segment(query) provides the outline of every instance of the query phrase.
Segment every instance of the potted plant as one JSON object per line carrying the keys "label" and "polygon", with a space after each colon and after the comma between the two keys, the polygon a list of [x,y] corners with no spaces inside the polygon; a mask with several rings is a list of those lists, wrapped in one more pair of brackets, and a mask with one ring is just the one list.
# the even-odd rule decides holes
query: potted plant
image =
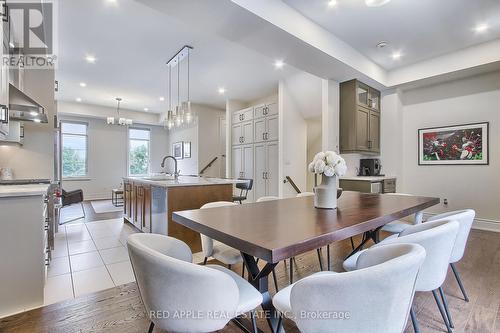
{"label": "potted plant", "polygon": [[337,181],[336,177],[344,176],[347,170],[347,166],[345,160],[338,154],[332,151],[327,151],[325,152],[320,152],[316,154],[313,161],[308,166],[309,171],[315,174],[322,176],[322,180],[321,185],[315,187],[314,190],[315,195],[314,200],[314,204],[316,208],[329,209],[333,209],[337,208]]}

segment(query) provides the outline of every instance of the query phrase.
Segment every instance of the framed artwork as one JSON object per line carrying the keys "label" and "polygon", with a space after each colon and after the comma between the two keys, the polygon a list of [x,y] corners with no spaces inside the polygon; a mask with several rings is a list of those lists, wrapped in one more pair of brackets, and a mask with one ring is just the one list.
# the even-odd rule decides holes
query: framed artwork
{"label": "framed artwork", "polygon": [[179,160],[184,158],[183,146],[184,147],[182,140],[181,142],[179,142],[173,143],[172,148],[172,153],[175,158]]}
{"label": "framed artwork", "polygon": [[418,139],[419,143],[418,152],[419,165],[489,165],[489,122],[477,123],[452,126],[418,129]]}
{"label": "framed artwork", "polygon": [[183,157],[186,158],[191,158],[191,142],[184,142],[183,145]]}

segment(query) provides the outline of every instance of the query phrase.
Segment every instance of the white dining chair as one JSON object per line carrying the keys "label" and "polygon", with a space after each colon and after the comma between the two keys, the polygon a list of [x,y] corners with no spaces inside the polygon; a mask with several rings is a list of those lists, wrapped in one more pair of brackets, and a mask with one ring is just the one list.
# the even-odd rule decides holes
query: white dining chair
{"label": "white dining chair", "polygon": [[[414,216],[413,223],[408,221],[400,220],[393,221],[388,223],[381,228],[382,231],[385,231],[390,233],[397,234],[401,232],[409,226],[422,223],[423,219],[423,211],[419,211],[414,214]],[[399,193],[388,193],[385,195],[406,196],[411,196],[411,194]]]}
{"label": "white dining chair", "polygon": [[[448,317],[438,297],[438,291],[445,300],[445,296],[442,290],[442,285],[446,277],[448,265],[459,229],[459,223],[454,220],[445,219],[410,226],[401,232],[397,237],[387,238],[377,244],[373,245],[370,249],[389,244],[406,243],[415,243],[424,247],[426,251],[426,258],[419,273],[416,285],[416,291],[426,292],[432,291],[435,300],[448,332],[451,333],[451,328]],[[365,249],[348,258],[343,264],[345,271],[352,271],[358,269],[358,261]],[[419,333],[419,328],[416,316],[413,310],[410,311],[415,332]]]}
{"label": "white dining chair", "polygon": [[256,200],[257,203],[262,202],[272,201],[279,200],[279,197],[275,196],[263,196],[265,197],[261,197]]}
{"label": "white dining chair", "polygon": [[294,320],[300,331],[306,333],[343,332],[399,333],[404,331],[413,299],[417,275],[426,255],[423,247],[416,244],[391,244],[363,251],[359,258],[358,270],[344,273],[326,272],[321,272],[302,279],[276,294],[273,299],[273,304],[283,317]]}
{"label": "white dining chair", "polygon": [[[215,259],[226,265],[230,269],[235,264],[243,263],[243,259],[239,250],[233,248],[221,242],[215,240],[205,235],[201,234],[202,249],[204,256],[204,260],[203,264],[205,265],[210,257]],[[202,206],[201,209],[205,209],[222,207],[237,206],[237,203],[222,201],[214,202],[208,203]],[[242,273],[242,277],[244,274],[244,266],[243,264]]]}
{"label": "white dining chair", "polygon": [[426,223],[433,221],[441,220],[446,219],[450,219],[458,221],[460,226],[455,244],[452,253],[450,260],[450,265],[466,302],[470,302],[468,296],[464,287],[457,269],[454,264],[461,260],[464,254],[469,234],[476,214],[474,210],[470,209],[463,210],[448,212],[436,215],[428,219]]}
{"label": "white dining chair", "polygon": [[297,193],[296,197],[306,197],[312,196],[316,195],[312,192],[303,192],[298,194]]}
{"label": "white dining chair", "polygon": [[127,243],[128,251],[140,294],[148,315],[151,321],[149,331],[151,333],[154,327],[170,332],[210,332],[222,329],[232,319],[240,317],[250,312],[255,333],[257,332],[254,309],[262,303],[262,295],[250,284],[235,273],[221,266],[201,266],[192,263],[192,254],[190,249],[184,242],[171,237],[155,234],[138,233],[129,236]]}

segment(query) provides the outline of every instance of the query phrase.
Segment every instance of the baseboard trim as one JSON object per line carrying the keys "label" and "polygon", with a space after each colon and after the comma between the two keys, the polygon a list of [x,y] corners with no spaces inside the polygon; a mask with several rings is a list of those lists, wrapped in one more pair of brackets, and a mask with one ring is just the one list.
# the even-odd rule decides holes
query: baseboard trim
{"label": "baseboard trim", "polygon": [[[479,218],[475,218],[472,228],[478,230],[482,230],[487,231],[496,232],[500,233],[500,221],[496,220],[487,219]],[[424,212],[424,218],[426,219],[437,214],[433,213]]]}

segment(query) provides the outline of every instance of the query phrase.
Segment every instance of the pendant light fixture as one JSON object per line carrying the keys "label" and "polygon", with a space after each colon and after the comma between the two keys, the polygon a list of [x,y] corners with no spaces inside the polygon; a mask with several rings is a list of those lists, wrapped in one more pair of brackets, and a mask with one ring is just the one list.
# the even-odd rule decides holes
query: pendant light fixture
{"label": "pendant light fixture", "polygon": [[120,104],[123,98],[117,97],[115,99],[117,102],[117,113],[116,124],[115,122],[115,118],[113,117],[107,117],[107,124],[110,125],[114,125],[129,126],[133,124],[133,123],[132,119],[120,117]]}
{"label": "pendant light fixture", "polygon": [[[196,116],[191,109],[190,92],[190,52],[193,48],[186,45],[167,62],[167,66],[169,67],[169,109],[165,118],[165,127],[169,130],[193,125],[196,121]],[[181,71],[180,67],[184,59],[187,61],[187,90],[186,95],[187,99],[181,102],[181,89],[180,82]],[[177,101],[175,108],[172,110],[172,86],[171,82],[172,70],[177,65]]]}

